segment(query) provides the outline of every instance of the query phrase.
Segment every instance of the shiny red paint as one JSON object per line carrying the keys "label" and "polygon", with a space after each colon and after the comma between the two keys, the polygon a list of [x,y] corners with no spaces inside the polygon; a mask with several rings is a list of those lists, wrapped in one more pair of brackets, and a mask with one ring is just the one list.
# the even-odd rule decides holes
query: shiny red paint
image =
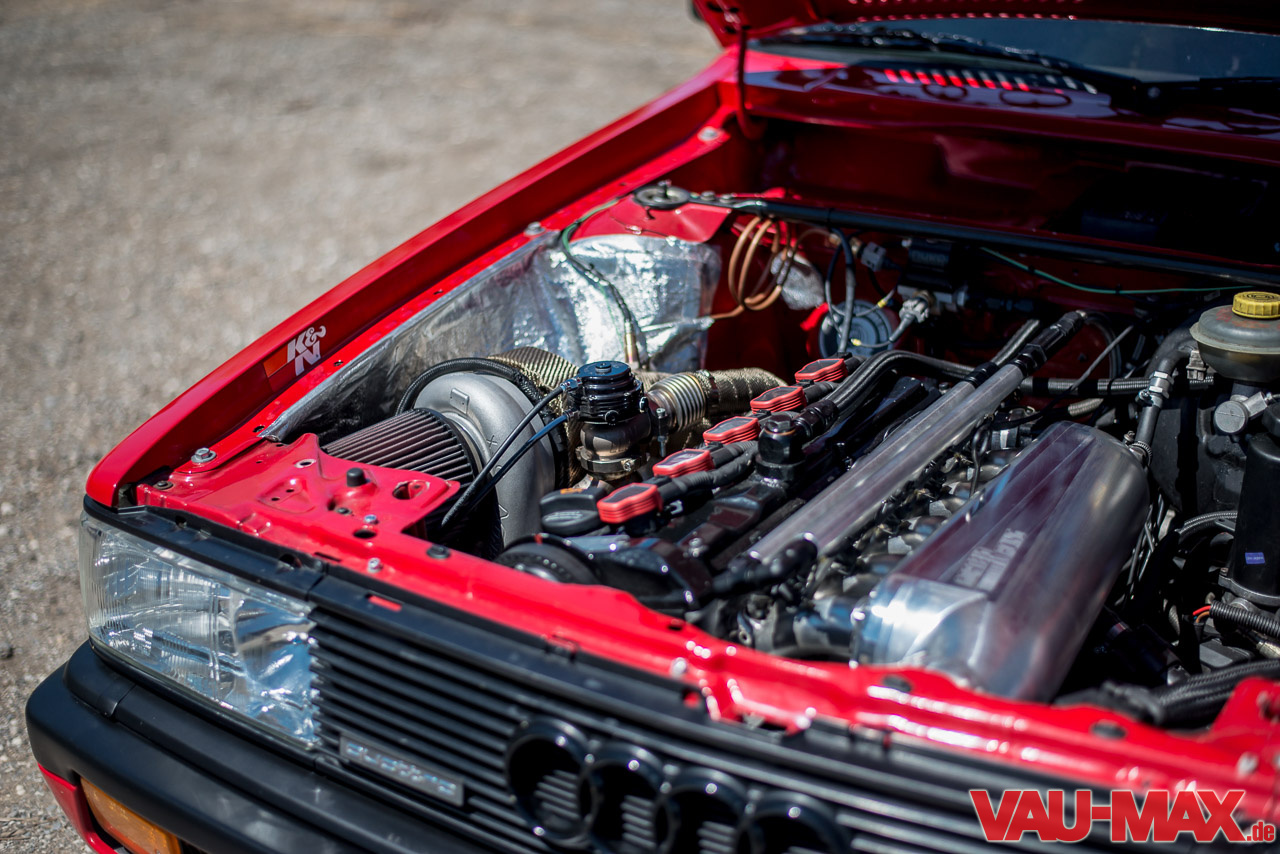
{"label": "shiny red paint", "polygon": [[[322,453],[314,434],[307,434],[289,446],[266,442],[226,464],[190,474],[174,472],[167,488],[143,484],[136,488],[141,504],[194,512],[233,528],[278,542],[285,536],[293,548],[312,554],[328,555],[339,563],[343,554],[383,553],[391,536],[407,537],[402,531],[459,491],[457,482],[362,464],[364,482],[356,487],[346,484],[346,473],[355,465]],[[412,551],[421,551],[421,539],[410,538]]]}
{"label": "shiny red paint", "polygon": [[[664,176],[695,189],[725,190],[763,165],[758,151],[736,131],[733,51],[692,81],[514,179],[427,230],[296,314],[187,392],[122,443],[92,472],[89,497],[113,506],[136,487],[137,501],[197,514],[363,573],[376,556],[376,577],[408,599],[422,597],[643,671],[679,677],[715,718],[731,721],[757,715],[795,732],[820,717],[892,741],[928,743],[1102,787],[1246,789],[1249,815],[1275,819],[1280,752],[1280,687],[1256,679],[1243,684],[1211,728],[1194,734],[1172,734],[1094,708],[1037,706],[976,694],[939,675],[903,668],[859,668],[782,659],[737,647],[644,608],[625,593],[602,587],[555,585],[461,553],[428,556],[427,543],[404,530],[452,488],[428,477],[411,500],[394,497],[403,474],[375,470],[371,488],[355,496],[344,493],[345,464],[320,453],[312,436],[280,447],[257,436],[278,415],[414,314],[530,238],[522,232],[532,219],[560,228],[598,204]],[[1012,104],[956,104],[919,92],[905,92],[887,76],[863,78],[754,53],[748,62],[749,104],[753,114],[817,129],[857,129],[844,141],[868,139],[868,151],[885,158],[900,156],[903,138],[930,138],[976,181],[993,181],[983,162],[1028,147],[1028,140],[1064,140],[1157,153],[1204,151],[1209,138],[1218,156],[1276,165],[1280,152],[1271,134],[1245,137],[1123,117],[1084,117]],[[853,184],[842,189],[870,210],[921,213],[1034,234],[1046,222],[1001,220],[999,208],[959,210],[949,185],[921,185],[908,192],[869,194]],[[323,359],[280,393],[273,392],[262,363],[307,330],[325,325]],[[661,224],[691,235],[712,235],[724,219],[692,209]],[[1035,191],[1044,165],[1029,155],[1014,192]],[[619,206],[595,228],[624,229],[644,212]],[[190,465],[188,457],[201,444],[218,452],[210,464]],[[135,484],[159,472],[174,485],[165,489]],[[825,190],[814,174],[807,198],[820,201]],[[398,605],[393,594],[381,591],[379,606]],[[352,501],[350,516],[332,509],[340,501]],[[907,680],[910,690],[884,677],[891,672]],[[367,512],[379,522],[357,523]]]}
{"label": "shiny red paint", "polygon": [[69,782],[43,768],[38,766],[54,798],[76,831],[94,854],[118,854],[117,849],[108,843],[98,834],[82,787],[77,784]]}
{"label": "shiny red paint", "polygon": [[1280,21],[1271,0],[1219,0],[1210,4],[1196,0],[932,0],[926,4],[915,0],[694,0],[699,13],[724,46],[736,42],[740,29],[745,28],[754,36],[826,22],[843,23],[886,20],[973,16],[1080,18],[1228,28],[1245,31],[1280,32]]}

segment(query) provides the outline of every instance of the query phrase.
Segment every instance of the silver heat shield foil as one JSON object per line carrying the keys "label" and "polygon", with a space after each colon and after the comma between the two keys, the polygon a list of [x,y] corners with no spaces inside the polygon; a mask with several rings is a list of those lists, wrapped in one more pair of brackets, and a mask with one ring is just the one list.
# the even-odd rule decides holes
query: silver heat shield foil
{"label": "silver heat shield foil", "polygon": [[[316,432],[323,441],[392,415],[399,398],[418,374],[438,362],[460,357],[481,357],[524,346],[542,348],[580,365],[590,361],[623,358],[621,318],[614,303],[569,264],[559,246],[558,233],[547,233],[492,265],[406,322],[285,411],[265,432],[270,436],[289,440],[304,432]],[[670,238],[630,235],[605,235],[573,241],[573,254],[615,285],[646,334],[651,370],[673,372],[698,369],[703,365],[712,297],[720,276],[720,252],[713,246]]]}
{"label": "silver heat shield foil", "polygon": [[[813,309],[825,302],[823,276],[817,271],[809,260],[802,255],[797,254],[781,282],[782,286],[781,296],[786,306],[791,309]],[[778,257],[771,266],[772,272],[777,276],[784,272],[782,260]]]}

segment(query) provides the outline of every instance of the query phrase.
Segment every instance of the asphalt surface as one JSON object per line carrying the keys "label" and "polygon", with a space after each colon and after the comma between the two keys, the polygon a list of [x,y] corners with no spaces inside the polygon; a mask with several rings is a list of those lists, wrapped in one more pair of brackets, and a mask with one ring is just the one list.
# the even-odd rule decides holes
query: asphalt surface
{"label": "asphalt surface", "polygon": [[461,204],[697,71],[716,54],[714,40],[689,14],[687,0],[540,0],[533,2],[406,0],[187,0],[183,1],[7,0],[0,7],[0,562],[0,851],[45,854],[85,851],[45,789],[30,754],[21,712],[26,695],[86,637],[76,574],[76,534],[84,479],[95,460],[165,403],[294,310]]}

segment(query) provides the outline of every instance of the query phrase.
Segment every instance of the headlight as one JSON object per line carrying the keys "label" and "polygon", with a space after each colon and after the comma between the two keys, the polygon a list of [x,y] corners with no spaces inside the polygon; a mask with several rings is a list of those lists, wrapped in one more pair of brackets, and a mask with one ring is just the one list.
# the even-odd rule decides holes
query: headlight
{"label": "headlight", "polygon": [[81,584],[91,637],[116,655],[254,722],[307,744],[314,742],[309,633],[313,625],[307,604],[87,518],[82,521],[80,544]]}

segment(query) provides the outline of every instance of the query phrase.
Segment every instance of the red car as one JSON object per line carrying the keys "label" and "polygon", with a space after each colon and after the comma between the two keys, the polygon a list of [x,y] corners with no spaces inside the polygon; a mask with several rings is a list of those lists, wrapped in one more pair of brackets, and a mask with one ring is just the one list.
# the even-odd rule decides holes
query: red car
{"label": "red car", "polygon": [[743,852],[972,852],[998,841],[1033,850],[1070,840],[1091,851],[1166,841],[1173,850],[1246,841],[1275,851],[1280,718],[1280,32],[1272,3],[1173,0],[698,0],[695,8],[726,48],[704,73],[455,212],[307,306],[175,400],[114,449],[88,477],[79,565],[91,639],[32,694],[26,711],[33,750],[58,801],[94,852]]}

